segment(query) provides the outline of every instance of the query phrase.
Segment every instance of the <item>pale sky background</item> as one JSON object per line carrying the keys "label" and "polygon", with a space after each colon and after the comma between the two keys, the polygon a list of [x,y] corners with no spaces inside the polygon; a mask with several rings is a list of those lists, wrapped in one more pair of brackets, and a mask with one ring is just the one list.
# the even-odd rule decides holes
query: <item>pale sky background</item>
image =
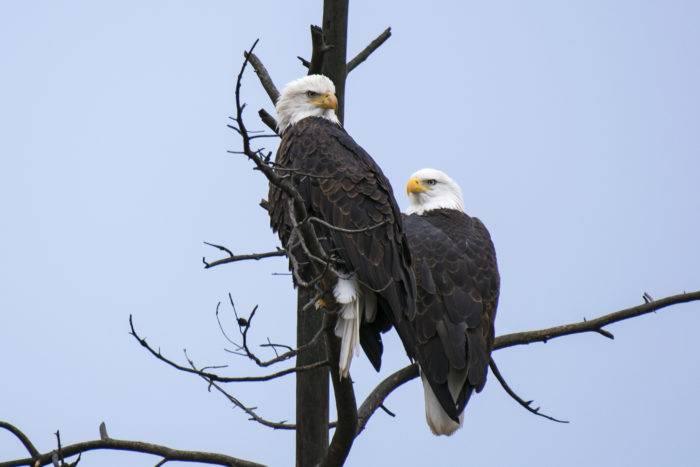
{"label": "pale sky background", "polygon": [[[199,364],[230,364],[230,375],[256,373],[247,362],[227,354],[214,317],[215,304],[231,292],[241,310],[261,305],[252,339],[293,342],[295,317],[290,277],[270,275],[287,269],[283,259],[202,270],[201,256],[218,257],[203,241],[226,244],[237,252],[264,251],[278,245],[257,202],[267,192],[266,183],[242,157],[226,154],[240,142],[225,126],[233,108],[233,83],[244,49],[260,36],[259,53],[279,86],[305,73],[295,56],[310,56],[308,24],[321,22],[321,1],[0,1],[0,193],[2,220],[0,235],[0,417],[23,428],[43,452],[54,447],[53,431],[60,428],[65,444],[96,438],[103,419],[112,437],[149,441],[179,448],[217,451],[272,465],[293,465],[294,435],[255,425],[196,377],[181,374],[150,357],[127,333],[130,312],[138,330],[170,357],[181,360],[184,347]],[[700,3],[691,1],[492,1],[381,2],[352,0],[350,8],[350,57],[390,24],[394,37],[348,78],[346,128],[376,159],[396,188],[398,201],[405,207],[404,182],[414,170],[428,165],[448,171],[463,187],[468,212],[481,218],[492,232],[503,278],[497,325],[498,334],[571,322],[641,303],[645,290],[657,298],[700,288],[700,85]],[[700,302],[611,326],[615,341],[590,334],[496,352],[495,357],[514,389],[549,413],[573,421],[562,426],[528,414],[505,394],[494,378],[469,404],[464,428],[451,438],[433,438],[424,422],[422,390],[416,380],[395,392],[386,402],[398,418],[378,413],[355,444],[347,465],[600,466],[699,466]],[[270,384],[241,385],[230,389],[270,419],[294,419],[293,378]],[[388,335],[382,373],[376,375],[363,355],[352,364],[359,399],[384,377],[408,363],[397,339]],[[159,459],[134,453],[86,453],[81,466],[153,466]],[[252,126],[258,107],[272,108],[252,72],[243,83]],[[27,455],[16,439],[0,432],[0,461]]]}

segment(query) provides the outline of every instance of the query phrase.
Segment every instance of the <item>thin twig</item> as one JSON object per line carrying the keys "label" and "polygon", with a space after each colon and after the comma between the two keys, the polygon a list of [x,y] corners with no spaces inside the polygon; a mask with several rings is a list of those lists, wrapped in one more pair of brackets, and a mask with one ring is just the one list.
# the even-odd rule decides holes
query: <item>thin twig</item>
{"label": "thin twig", "polygon": [[[212,387],[226,397],[235,406],[241,409],[249,416],[251,420],[273,429],[292,430],[296,429],[296,425],[285,423],[285,421],[279,422],[273,422],[258,415],[255,410],[257,408],[247,406],[234,396],[226,391],[222,387],[203,376],[201,377],[207,382],[209,387]],[[193,363],[190,362],[195,373],[197,373]]]}
{"label": "thin twig", "polygon": [[156,350],[147,343],[146,339],[138,335],[133,324],[133,318],[130,314],[129,320],[130,328],[130,334],[150,353],[159,360],[178,370],[189,373],[195,374],[208,380],[223,383],[232,383],[269,381],[290,374],[305,371],[309,371],[321,367],[326,366],[328,362],[318,362],[310,365],[288,368],[271,374],[260,376],[228,377],[205,371],[195,368],[193,363],[192,368],[181,365],[166,357],[158,350]]}
{"label": "thin twig", "polygon": [[569,421],[558,419],[540,412],[540,407],[533,408],[532,406],[533,400],[526,401],[519,397],[509,386],[505,380],[492,357],[490,357],[489,365],[494,375],[508,395],[512,398],[528,411],[538,416],[560,423],[569,423]]}
{"label": "thin twig", "polygon": [[352,59],[347,63],[347,73],[349,73],[368,58],[373,52],[377,49],[387,40],[391,37],[391,28],[389,27],[385,30],[366,47]]}
{"label": "thin twig", "polygon": [[388,222],[384,221],[364,228],[354,229],[350,229],[338,227],[327,222],[322,219],[313,216],[309,216],[305,221],[314,222],[332,230],[339,231],[339,232],[353,234],[367,232],[382,226]]}
{"label": "thin twig", "polygon": [[387,414],[393,418],[396,417],[396,414],[390,410],[383,404],[382,404],[378,407],[382,410]]}
{"label": "thin twig", "polygon": [[219,318],[217,304],[217,320],[224,336],[230,343],[237,347],[237,351],[225,350],[229,352],[246,357],[255,362],[258,367],[267,367],[292,358],[312,347],[315,346],[323,334],[323,330],[319,330],[309,342],[295,349],[291,348],[286,352],[278,355],[274,358],[267,360],[260,359],[255,353],[251,351],[248,345],[247,338],[248,329],[252,326],[253,312],[247,319],[239,317],[231,294],[229,293],[229,302],[234,313],[242,339],[241,345],[231,339],[224,330]]}
{"label": "thin twig", "polygon": [[221,245],[204,242],[207,245],[211,246],[227,253],[230,256],[209,262],[208,262],[204,256],[202,259],[205,269],[207,269],[224,264],[242,261],[253,260],[259,261],[266,258],[275,257],[281,257],[286,255],[285,250],[278,247],[275,251],[272,251],[260,253],[254,253],[238,255],[234,255],[229,249]]}

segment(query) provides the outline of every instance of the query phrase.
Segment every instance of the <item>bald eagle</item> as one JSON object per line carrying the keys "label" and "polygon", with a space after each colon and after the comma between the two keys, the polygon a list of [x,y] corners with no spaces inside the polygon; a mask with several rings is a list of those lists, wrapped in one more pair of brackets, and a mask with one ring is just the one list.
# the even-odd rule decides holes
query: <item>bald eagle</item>
{"label": "bald eagle", "polygon": [[487,229],[480,220],[465,214],[461,188],[443,172],[433,169],[422,169],[412,175],[406,186],[410,204],[404,219],[404,226],[413,258],[413,266],[417,283],[417,310],[410,324],[415,342],[415,356],[420,366],[425,398],[426,421],[435,435],[451,435],[462,426],[464,409],[473,391],[479,392],[484,387],[494,335],[494,322],[499,294],[500,281],[494,247]]}
{"label": "bald eagle", "polygon": [[[413,348],[407,320],[415,316],[415,284],[407,241],[403,231],[401,214],[389,182],[375,162],[340,125],[335,112],[337,105],[333,81],[322,75],[309,75],[287,84],[276,103],[279,131],[283,137],[274,160],[281,174],[287,175],[303,198],[309,215],[319,218],[335,228],[314,223],[314,228],[324,250],[336,260],[335,268],[340,272],[340,277],[325,278],[320,283],[324,308],[339,310],[335,333],[341,340],[339,365],[341,376],[347,376],[358,342],[375,368],[379,371],[383,349],[381,334],[396,326],[407,350]],[[279,235],[282,243],[294,258],[302,259],[299,272],[306,282],[312,278],[308,259],[298,241],[288,244],[292,230],[288,213],[287,195],[271,183],[269,195],[271,226]]]}

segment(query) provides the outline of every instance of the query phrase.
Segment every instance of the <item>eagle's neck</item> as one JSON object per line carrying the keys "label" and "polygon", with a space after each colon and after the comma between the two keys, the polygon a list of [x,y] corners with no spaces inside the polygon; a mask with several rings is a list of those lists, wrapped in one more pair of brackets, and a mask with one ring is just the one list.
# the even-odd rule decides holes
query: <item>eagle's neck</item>
{"label": "eagle's neck", "polygon": [[327,120],[333,123],[340,125],[338,118],[333,109],[309,108],[293,109],[295,108],[288,109],[283,106],[278,104],[277,108],[278,114],[278,131],[281,135],[287,129],[304,119],[310,117],[319,117]]}
{"label": "eagle's neck", "polygon": [[436,196],[428,194],[420,194],[409,196],[409,206],[406,212],[408,214],[416,214],[421,215],[433,210],[442,209],[453,209],[464,213],[464,203],[462,198],[458,193],[450,192],[446,192]]}

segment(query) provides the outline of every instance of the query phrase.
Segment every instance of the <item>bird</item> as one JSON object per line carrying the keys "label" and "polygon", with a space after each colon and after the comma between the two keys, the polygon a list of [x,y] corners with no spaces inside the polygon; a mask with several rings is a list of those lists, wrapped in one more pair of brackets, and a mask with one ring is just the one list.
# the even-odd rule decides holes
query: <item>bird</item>
{"label": "bird", "polygon": [[[406,349],[413,349],[412,334],[407,326],[415,314],[416,287],[407,240],[403,230],[401,213],[390,183],[374,160],[342,127],[335,112],[338,104],[333,82],[325,75],[307,75],[286,85],[276,103],[278,132],[281,136],[273,167],[288,180],[301,196],[308,215],[323,222],[314,222],[313,227],[323,249],[333,260],[332,268],[337,274],[325,275],[317,284],[321,295],[316,307],[339,311],[334,332],[340,339],[339,371],[341,378],[348,376],[351,363],[359,344],[376,370],[380,370],[383,347],[381,335],[393,327],[397,329]],[[288,207],[288,194],[271,182],[268,197],[271,228],[277,233],[288,254],[297,259],[299,274],[305,282],[311,280],[310,259],[298,241],[289,242],[293,230]]]}
{"label": "bird", "polygon": [[465,213],[462,192],[458,184],[444,172],[429,167],[417,171],[409,178],[406,189],[410,204],[404,215],[404,228],[412,255],[414,271],[417,283],[416,313],[410,321],[415,348],[413,353],[418,364],[424,390],[426,421],[434,435],[451,435],[463,425],[465,408],[473,392],[480,392],[485,385],[494,335],[494,325],[500,289],[500,280],[495,249],[488,230],[480,220]]}

